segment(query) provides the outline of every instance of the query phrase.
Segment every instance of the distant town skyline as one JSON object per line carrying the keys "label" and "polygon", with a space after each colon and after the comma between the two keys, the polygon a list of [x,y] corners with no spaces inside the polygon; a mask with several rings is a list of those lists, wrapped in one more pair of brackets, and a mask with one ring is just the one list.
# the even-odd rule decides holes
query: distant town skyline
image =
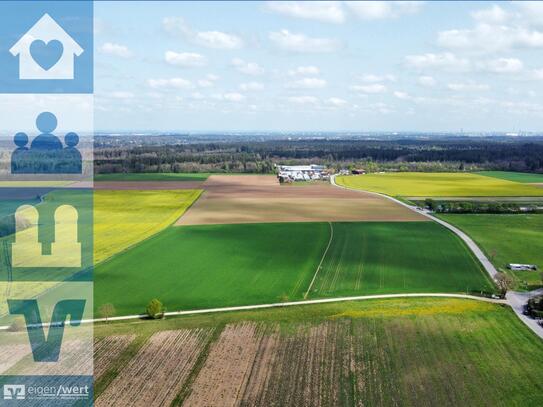
{"label": "distant town skyline", "polygon": [[543,131],[543,2],[385,2],[371,1],[349,2],[95,2],[95,130],[129,131],[146,130],[169,131],[378,131],[508,132]]}

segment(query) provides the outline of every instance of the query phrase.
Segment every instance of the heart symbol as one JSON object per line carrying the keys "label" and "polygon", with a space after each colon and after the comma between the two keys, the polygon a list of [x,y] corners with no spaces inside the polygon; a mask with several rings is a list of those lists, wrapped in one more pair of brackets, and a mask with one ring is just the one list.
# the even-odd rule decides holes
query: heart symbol
{"label": "heart symbol", "polygon": [[60,41],[56,40],[52,40],[47,43],[42,40],[34,40],[30,46],[30,53],[35,62],[39,64],[46,71],[50,69],[59,61],[63,54],[64,50],[63,45]]}

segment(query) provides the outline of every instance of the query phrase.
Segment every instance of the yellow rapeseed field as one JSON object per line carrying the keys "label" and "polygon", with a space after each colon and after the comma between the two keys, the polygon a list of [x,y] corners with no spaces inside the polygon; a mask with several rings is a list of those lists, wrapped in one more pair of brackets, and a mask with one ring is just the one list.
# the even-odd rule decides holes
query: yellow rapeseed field
{"label": "yellow rapeseed field", "polygon": [[177,220],[201,194],[202,190],[96,190],[94,198],[94,263],[98,263],[123,250],[157,233]]}

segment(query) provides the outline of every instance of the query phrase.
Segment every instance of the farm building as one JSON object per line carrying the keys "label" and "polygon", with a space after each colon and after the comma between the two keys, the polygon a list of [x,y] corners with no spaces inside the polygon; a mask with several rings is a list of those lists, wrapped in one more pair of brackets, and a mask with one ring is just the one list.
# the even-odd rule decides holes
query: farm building
{"label": "farm building", "polygon": [[329,175],[325,166],[311,164],[313,165],[282,166],[278,166],[278,177],[280,182],[305,181],[328,179]]}
{"label": "farm building", "polygon": [[516,264],[512,263],[507,265],[507,268],[514,271],[537,271],[537,267],[536,265],[528,264]]}

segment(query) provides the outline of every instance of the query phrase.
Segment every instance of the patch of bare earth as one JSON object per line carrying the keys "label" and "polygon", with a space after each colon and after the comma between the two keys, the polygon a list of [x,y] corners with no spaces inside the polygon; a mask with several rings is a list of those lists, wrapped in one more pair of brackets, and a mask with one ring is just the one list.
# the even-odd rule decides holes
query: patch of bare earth
{"label": "patch of bare earth", "polygon": [[114,360],[126,349],[135,338],[135,335],[116,335],[114,336],[109,336],[95,341],[94,346],[94,381],[98,380],[109,368]]}
{"label": "patch of bare earth", "polygon": [[138,353],[105,390],[96,401],[96,406],[143,406],[148,407],[169,405],[173,401],[191,372],[212,331],[208,329],[195,329],[191,330],[162,331],[153,335]]}
{"label": "patch of bare earth", "polygon": [[186,406],[221,406],[225,407],[239,405],[240,398],[245,387],[262,340],[262,334],[258,332],[257,325],[252,323],[248,323],[240,325],[227,325],[216,342],[212,347],[203,367],[192,386],[188,397],[182,405]]}
{"label": "patch of bare earth", "polygon": [[[15,343],[11,344],[2,344],[0,347],[0,375],[6,372],[12,367],[24,358],[30,354],[31,349],[28,343]],[[1,335],[10,335],[5,333],[4,333]]]}
{"label": "patch of bare earth", "polygon": [[338,188],[328,184],[321,183],[300,186],[292,185],[280,185],[275,176],[237,176],[211,175],[203,185],[205,191],[198,201],[177,221],[176,225],[225,224],[242,223],[299,222],[358,221],[426,221],[426,218],[398,204],[378,195]]}
{"label": "patch of bare earth", "polygon": [[262,347],[258,357],[263,359],[256,363],[248,383],[240,404],[246,406],[283,406],[287,405],[308,406],[352,405],[351,395],[340,384],[349,382],[350,362],[348,349],[350,344],[349,326],[347,322],[327,322],[316,326],[306,327],[300,326],[295,333],[276,337],[273,343],[273,350],[267,347]]}

